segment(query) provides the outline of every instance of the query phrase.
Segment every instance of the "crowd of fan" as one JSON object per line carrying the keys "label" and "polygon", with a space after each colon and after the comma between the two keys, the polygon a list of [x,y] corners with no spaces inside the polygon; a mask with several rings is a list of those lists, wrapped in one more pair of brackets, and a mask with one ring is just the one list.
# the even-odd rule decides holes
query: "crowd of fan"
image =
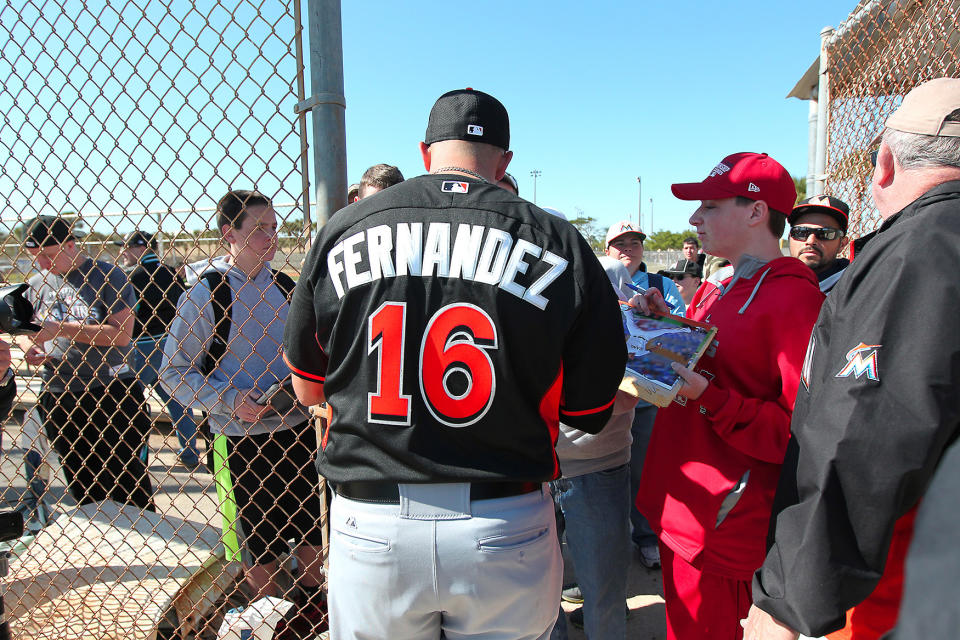
{"label": "crowd of fan", "polygon": [[[874,156],[873,196],[885,222],[878,232],[848,245],[849,206],[835,197],[820,194],[798,203],[790,174],[766,154],[740,153],[725,157],[702,182],[673,184],[675,197],[700,202],[690,219],[698,234],[683,241],[683,259],[656,274],[647,272],[643,257],[644,232],[628,220],[609,228],[602,265],[619,301],[651,313],[680,315],[719,327],[717,340],[697,367],[673,366],[683,383],[677,401],[662,409],[619,390],[597,434],[559,420],[555,441],[558,472],[549,484],[559,536],[565,535],[575,567],[577,584],[563,585],[562,599],[584,605],[569,617],[592,638],[623,638],[630,546],[649,570],[662,567],[668,638],[792,638],[846,628],[855,639],[876,638],[896,626],[905,559],[917,505],[945,449],[958,435],[956,341],[946,308],[956,289],[933,290],[929,274],[955,271],[960,188],[960,79],[942,79],[916,89],[888,123]],[[280,399],[322,400],[323,378],[293,370],[281,354],[295,283],[269,265],[277,247],[277,218],[270,199],[254,190],[231,190],[219,200],[215,221],[227,253],[202,265],[190,285],[158,257],[155,238],[137,230],[120,243],[125,270],[85,254],[65,218],[41,217],[28,223],[23,241],[38,270],[28,281],[40,332],[20,339],[28,365],[40,367],[43,385],[37,401],[46,436],[61,459],[69,493],[79,504],[107,499],[154,510],[145,443],[150,426],[143,385],[150,385],[165,404],[179,442],[179,463],[204,472],[197,433],[226,454],[225,480],[232,488],[245,543],[246,581],[257,596],[281,596],[277,558],[288,550],[298,557],[298,616],[317,625],[326,611],[319,517],[321,507],[315,431],[305,405]],[[424,166],[473,188],[476,182],[497,184],[519,206],[519,184],[504,168],[479,153],[439,170],[427,157],[450,143],[490,145],[456,137],[428,139]],[[370,166],[348,195],[349,206],[388,193],[405,178],[391,165]],[[556,621],[538,635],[509,628],[503,637],[566,637],[566,619],[557,599],[544,598]],[[309,300],[317,284],[313,274],[295,289]],[[931,624],[905,612],[901,630]],[[915,255],[903,255],[895,242],[905,233]],[[9,367],[9,346],[0,340],[0,367]],[[911,396],[891,387],[912,375]],[[788,224],[790,256],[783,256],[779,241]],[[15,383],[9,370],[0,390],[8,396]],[[491,132],[498,122],[479,122]]]}

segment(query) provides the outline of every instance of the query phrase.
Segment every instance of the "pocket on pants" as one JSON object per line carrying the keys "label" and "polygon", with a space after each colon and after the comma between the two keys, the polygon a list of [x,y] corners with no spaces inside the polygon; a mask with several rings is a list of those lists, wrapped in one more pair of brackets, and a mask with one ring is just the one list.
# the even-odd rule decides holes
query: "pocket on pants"
{"label": "pocket on pants", "polygon": [[332,534],[336,537],[337,543],[354,551],[369,553],[384,553],[389,551],[391,547],[390,542],[387,540],[354,532],[350,532],[339,529],[334,529]]}
{"label": "pocket on pants", "polygon": [[549,527],[540,526],[523,530],[519,532],[493,536],[489,536],[478,539],[477,544],[478,550],[489,553],[506,552],[515,551],[530,546],[547,537],[550,531]]}

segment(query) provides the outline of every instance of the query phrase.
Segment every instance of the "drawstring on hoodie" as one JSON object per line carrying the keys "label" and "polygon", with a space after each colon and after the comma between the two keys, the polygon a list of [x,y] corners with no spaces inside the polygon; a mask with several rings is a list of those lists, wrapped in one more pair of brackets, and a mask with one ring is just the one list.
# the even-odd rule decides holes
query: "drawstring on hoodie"
{"label": "drawstring on hoodie", "polygon": [[761,276],[753,289],[751,294],[745,303],[738,312],[739,315],[742,315],[751,303],[757,293],[760,286],[766,276],[771,270],[769,267]]}

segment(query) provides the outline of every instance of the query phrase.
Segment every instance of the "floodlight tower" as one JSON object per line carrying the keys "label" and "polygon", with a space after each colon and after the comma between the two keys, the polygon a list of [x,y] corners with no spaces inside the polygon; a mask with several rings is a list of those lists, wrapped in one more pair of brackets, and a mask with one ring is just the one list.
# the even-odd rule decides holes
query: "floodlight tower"
{"label": "floodlight tower", "polygon": [[537,200],[537,179],[542,173],[539,169],[534,169],[529,172],[533,179],[533,203],[536,204]]}

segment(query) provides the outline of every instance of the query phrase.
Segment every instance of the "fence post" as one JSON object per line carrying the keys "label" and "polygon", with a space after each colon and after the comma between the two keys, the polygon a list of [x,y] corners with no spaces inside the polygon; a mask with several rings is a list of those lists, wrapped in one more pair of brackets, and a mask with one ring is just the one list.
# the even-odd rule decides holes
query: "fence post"
{"label": "fence post", "polygon": [[318,228],[323,226],[331,214],[346,205],[347,184],[343,75],[341,9],[339,0],[308,0],[309,54],[312,95],[306,101],[306,107],[312,110],[314,168],[316,187],[316,211]]}
{"label": "fence post", "polygon": [[818,106],[815,177],[813,193],[808,193],[808,196],[820,195],[824,193],[826,178],[825,173],[830,113],[829,108],[830,99],[829,86],[829,61],[827,45],[834,32],[834,28],[827,26],[820,32],[821,39],[818,96]]}

